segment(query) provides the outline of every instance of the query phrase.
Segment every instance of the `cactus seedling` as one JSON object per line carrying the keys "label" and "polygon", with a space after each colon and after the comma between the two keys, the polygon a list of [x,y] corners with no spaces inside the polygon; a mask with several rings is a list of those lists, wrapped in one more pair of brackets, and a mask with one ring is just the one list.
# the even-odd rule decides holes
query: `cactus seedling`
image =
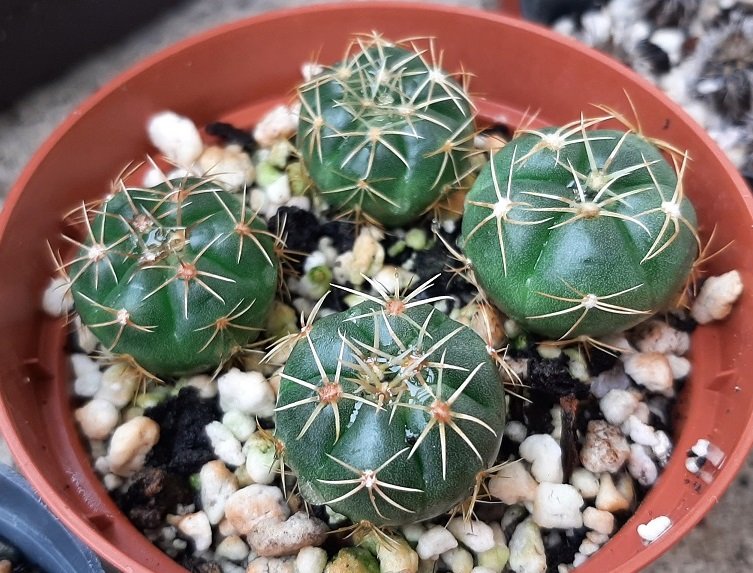
{"label": "cactus seedling", "polygon": [[442,69],[441,55],[436,54],[432,42],[427,49],[420,49],[414,42],[393,44],[377,35],[357,38],[343,60],[299,87],[301,109],[297,140],[297,146],[311,178],[326,201],[340,210],[352,212],[389,227],[402,225],[415,219],[435,204],[472,169],[468,159],[474,134],[474,109],[464,88]]}
{"label": "cactus seedling", "polygon": [[356,523],[367,522],[376,525],[402,524],[427,519],[443,513],[471,493],[477,473],[494,462],[501,441],[504,422],[504,390],[496,368],[482,340],[472,330],[452,320],[416,298],[428,286],[420,287],[407,296],[388,293],[373,283],[382,296],[363,295],[368,300],[344,312],[321,318],[300,336],[283,370],[276,419],[277,436],[285,445],[286,461],[297,474],[302,494],[314,504],[327,504]]}
{"label": "cactus seedling", "polygon": [[682,188],[688,158],[672,156],[673,167],[654,144],[638,133],[591,129],[599,120],[580,120],[556,129],[524,130],[497,152],[479,176],[467,198],[463,227],[463,250],[473,268],[474,275],[490,299],[507,314],[532,331],[548,337],[564,339],[596,337],[629,328],[668,306],[681,290],[698,251],[695,213]]}
{"label": "cactus seedling", "polygon": [[157,376],[177,376],[216,368],[241,347],[255,339],[273,302],[278,276],[278,260],[275,254],[276,239],[255,213],[248,213],[244,203],[207,180],[185,179],[169,181],[152,189],[129,188],[121,181],[114,193],[92,206],[82,206],[82,219],[86,234],[82,240],[65,238],[79,248],[77,255],[66,265],[77,313],[109,352],[127,356],[145,370]]}

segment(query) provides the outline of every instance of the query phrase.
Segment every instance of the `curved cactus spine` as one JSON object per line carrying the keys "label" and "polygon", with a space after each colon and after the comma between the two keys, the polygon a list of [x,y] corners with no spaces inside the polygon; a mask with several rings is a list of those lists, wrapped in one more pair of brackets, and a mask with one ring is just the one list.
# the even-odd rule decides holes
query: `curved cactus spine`
{"label": "curved cactus spine", "polygon": [[561,340],[590,338],[629,328],[669,305],[681,289],[699,250],[695,211],[684,193],[683,182],[688,158],[672,156],[672,166],[653,143],[641,135],[628,131],[589,129],[606,118],[582,119],[562,127],[522,131],[501,150],[496,152],[468,194],[463,225],[463,249],[483,290],[503,311],[533,332]]}
{"label": "curved cactus spine", "polygon": [[228,359],[241,347],[255,339],[273,302],[278,274],[278,260],[275,252],[276,238],[255,213],[248,213],[245,204],[206,179],[172,180],[152,189],[129,188],[121,181],[118,188],[101,202],[81,207],[81,221],[86,233],[82,240],[64,237],[80,250],[66,266],[77,313],[110,353],[127,356],[142,368],[156,376],[176,376],[214,369]]}
{"label": "curved cactus spine", "polygon": [[276,417],[276,437],[285,444],[286,461],[298,476],[301,493],[314,504],[327,504],[355,521],[381,525],[399,524],[430,518],[444,512],[471,492],[478,472],[494,463],[504,428],[504,390],[495,365],[481,339],[470,329],[453,321],[410,294],[406,296],[398,291],[393,295],[381,290],[382,298],[366,295],[367,300],[347,311],[322,318],[301,334],[283,370]]}
{"label": "curved cactus spine", "polygon": [[393,44],[376,35],[357,38],[342,61],[299,87],[301,106],[297,145],[306,169],[324,199],[340,210],[352,212],[389,227],[405,224],[430,209],[472,170],[468,155],[473,151],[474,109],[464,88],[442,69],[441,55],[436,55],[433,43],[422,50],[413,43]]}

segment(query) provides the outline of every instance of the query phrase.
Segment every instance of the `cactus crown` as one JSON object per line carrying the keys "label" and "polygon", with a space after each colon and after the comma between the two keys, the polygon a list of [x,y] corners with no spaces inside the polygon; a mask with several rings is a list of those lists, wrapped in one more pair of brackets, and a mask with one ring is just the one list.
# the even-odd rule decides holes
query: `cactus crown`
{"label": "cactus crown", "polygon": [[286,461],[297,474],[303,495],[316,504],[326,503],[358,523],[364,520],[377,525],[408,523],[439,515],[467,496],[474,486],[477,473],[494,462],[501,440],[504,421],[504,388],[484,342],[472,330],[455,322],[416,298],[430,285],[420,287],[407,296],[388,293],[375,284],[382,298],[363,295],[367,300],[349,310],[320,319],[300,337],[288,360],[282,375],[276,419],[277,437],[285,444]]}
{"label": "cactus crown", "polygon": [[689,158],[671,153],[671,165],[656,145],[636,132],[592,128],[609,117],[582,119],[558,128],[521,130],[503,149],[495,153],[468,194],[463,224],[463,250],[470,261],[475,276],[489,298],[528,329],[552,338],[594,337],[627,329],[667,306],[682,288],[699,248],[695,213],[684,193],[683,180]]}
{"label": "cactus crown", "polygon": [[217,368],[244,345],[255,339],[274,300],[279,267],[275,249],[278,239],[255,213],[247,213],[246,204],[206,179],[185,178],[166,182],[152,189],[130,188],[120,179],[110,196],[92,205],[82,205],[80,212],[85,235],[82,240],[63,237],[79,249],[77,255],[61,268],[68,273],[76,309],[82,320],[110,352],[127,356],[145,370],[155,375],[175,376]]}
{"label": "cactus crown", "polygon": [[357,37],[343,60],[299,87],[301,106],[297,145],[306,168],[322,196],[338,209],[351,212],[385,226],[398,226],[413,220],[433,206],[449,188],[461,181],[472,169],[468,159],[474,134],[474,109],[463,86],[442,69],[442,58],[430,40],[427,48],[420,48],[415,41],[392,43],[375,34],[367,37]]}

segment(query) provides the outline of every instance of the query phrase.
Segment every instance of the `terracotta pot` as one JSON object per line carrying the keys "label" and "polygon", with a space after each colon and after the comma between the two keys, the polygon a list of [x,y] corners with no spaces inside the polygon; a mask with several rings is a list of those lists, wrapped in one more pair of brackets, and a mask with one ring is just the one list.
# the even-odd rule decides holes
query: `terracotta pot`
{"label": "terracotta pot", "polygon": [[[371,4],[319,6],[271,14],[221,27],[157,54],[107,85],[67,119],[37,153],[13,189],[0,220],[0,365],[0,425],[22,470],[55,513],[106,560],[129,573],[182,571],[154,547],[121,515],[93,471],[72,420],[63,324],[45,317],[40,310],[40,296],[52,271],[45,242],[61,233],[61,215],[79,202],[103,195],[111,178],[128,162],[149,152],[144,123],[151,114],[167,108],[189,116],[199,124],[220,119],[248,126],[275,102],[288,98],[299,77],[300,64],[318,53],[324,63],[339,59],[352,33],[379,30],[389,37],[434,36],[445,53],[445,66],[456,70],[461,64],[475,75],[472,85],[481,114],[488,120],[516,124],[526,112],[540,111],[539,120],[558,124],[592,111],[591,103],[603,103],[629,114],[625,91],[635,104],[644,132],[688,149],[693,160],[686,178],[686,191],[697,206],[704,237],[717,225],[718,245],[733,241],[732,246],[708,264],[710,274],[739,268],[746,284],[753,282],[753,203],[740,176],[700,127],[645,80],[604,56],[536,26],[502,16],[463,9],[419,5]],[[679,400],[675,454],[656,486],[621,531],[579,571],[590,573],[638,571],[668,549],[712,507],[733,478],[753,443],[753,395],[741,380],[744,373],[753,371],[753,299],[746,292],[728,321],[698,328],[693,337],[693,373]],[[685,470],[685,452],[700,438],[708,439],[725,453],[725,461],[707,484]],[[645,545],[636,532],[637,526],[661,514],[671,517],[673,527],[653,544]]]}

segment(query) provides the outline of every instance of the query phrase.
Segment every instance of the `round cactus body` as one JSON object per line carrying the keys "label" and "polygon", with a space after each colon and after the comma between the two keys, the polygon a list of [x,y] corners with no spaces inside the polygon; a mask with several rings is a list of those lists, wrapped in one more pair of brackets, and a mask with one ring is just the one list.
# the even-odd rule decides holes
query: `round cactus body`
{"label": "round cactus body", "polygon": [[503,385],[483,341],[470,329],[423,305],[401,310],[399,300],[380,305],[369,301],[337,314],[322,318],[302,333],[287,362],[282,377],[276,417],[277,438],[284,444],[285,460],[297,474],[302,494],[314,504],[326,504],[357,523],[365,521],[378,525],[407,523],[435,517],[468,496],[478,473],[493,464],[502,439],[505,406]]}
{"label": "round cactus body", "polygon": [[274,300],[278,276],[278,263],[274,251],[275,241],[262,221],[253,214],[247,214],[240,200],[209,182],[189,179],[181,181],[175,180],[151,189],[131,189],[124,187],[93,207],[84,207],[85,238],[78,245],[80,249],[68,268],[76,309],[82,320],[110,352],[130,356],[140,367],[157,376],[176,376],[215,369],[242,346],[255,339]]}
{"label": "round cactus body", "polygon": [[444,71],[434,56],[434,49],[419,50],[413,43],[405,47],[389,43],[378,37],[359,38],[354,46],[358,49],[343,61],[317,75],[299,88],[301,106],[297,146],[311,179],[325,200],[339,210],[353,212],[389,227],[402,225],[415,219],[438,202],[446,192],[472,170],[468,155],[473,148],[474,110],[463,87]]}
{"label": "round cactus body", "polygon": [[581,121],[557,129],[529,130],[511,140],[484,168],[467,197],[462,228],[463,250],[482,289],[503,311],[530,330],[550,338],[595,337],[627,329],[668,306],[681,291],[699,250],[694,208],[684,195],[682,179],[687,158],[673,159],[675,166],[669,165],[658,148],[639,134],[610,130],[585,130],[589,122]]}

